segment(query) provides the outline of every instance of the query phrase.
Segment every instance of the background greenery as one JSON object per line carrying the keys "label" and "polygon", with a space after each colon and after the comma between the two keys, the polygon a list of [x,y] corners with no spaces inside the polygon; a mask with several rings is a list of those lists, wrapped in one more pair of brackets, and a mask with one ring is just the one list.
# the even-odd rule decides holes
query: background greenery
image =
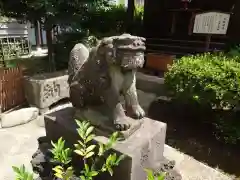
{"label": "background greenery", "polygon": [[[67,68],[68,57],[69,53],[73,47],[77,43],[84,42],[88,36],[93,36],[99,39],[108,36],[119,35],[125,32],[127,27],[126,18],[127,18],[126,7],[123,5],[107,5],[109,6],[104,6],[91,10],[86,13],[86,18],[72,21],[69,25],[62,25],[62,33],[56,37],[57,40],[54,46],[55,61],[57,70],[63,69]],[[136,6],[135,13],[135,19],[133,27],[134,27],[132,35],[139,35],[139,36],[143,35],[143,12],[144,10],[142,6]]]}
{"label": "background greenery", "polygon": [[240,139],[240,124],[238,119],[239,115],[238,111],[240,103],[240,63],[238,56],[229,56],[222,54],[213,54],[208,53],[194,56],[187,56],[183,57],[178,61],[173,64],[165,75],[165,83],[170,93],[172,98],[183,104],[192,104],[197,103],[199,108],[209,108],[216,113],[215,118],[209,123],[213,123],[218,130],[216,134],[219,139],[221,135],[227,143],[237,143]]}

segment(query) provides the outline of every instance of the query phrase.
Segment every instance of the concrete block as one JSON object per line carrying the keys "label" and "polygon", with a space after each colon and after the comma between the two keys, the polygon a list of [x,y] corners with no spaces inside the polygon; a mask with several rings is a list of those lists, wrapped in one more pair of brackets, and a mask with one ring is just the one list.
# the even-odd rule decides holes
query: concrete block
{"label": "concrete block", "polygon": [[26,98],[29,104],[43,110],[48,108],[48,107],[62,99],[68,98],[69,96],[69,86],[67,80],[68,80],[68,76],[66,71],[57,71],[59,72],[47,73],[40,74],[33,76],[29,77],[25,77],[24,84]]}
{"label": "concrete block", "polygon": [[[130,137],[123,141],[118,142],[113,148],[114,151],[124,154],[128,157],[120,163],[120,166],[115,169],[113,177],[107,176],[103,178],[106,180],[114,179],[117,180],[146,180],[146,174],[144,170],[146,168],[150,168],[155,169],[159,167],[164,158],[163,155],[165,141],[166,129],[166,124],[164,123],[147,118],[144,118],[142,126],[133,134]],[[51,114],[45,115],[45,124],[46,134],[49,139],[56,141],[59,137],[63,137],[66,141],[71,147],[79,138],[76,130],[77,126],[74,119],[74,108],[65,108],[65,109],[55,112]],[[100,136],[96,133],[95,141],[105,143],[108,141],[108,137]]]}
{"label": "concrete block", "polygon": [[143,73],[139,72],[137,72],[136,77],[136,85],[137,89],[141,90],[141,91],[153,93],[159,95],[166,95],[166,89],[164,85],[164,78],[156,77],[158,76],[147,75]]}
{"label": "concrete block", "polygon": [[25,108],[10,112],[7,113],[3,113],[1,116],[1,124],[2,128],[6,128],[15,126],[27,123],[31,121],[36,119],[38,117],[39,111],[37,108],[30,107],[32,108]]}

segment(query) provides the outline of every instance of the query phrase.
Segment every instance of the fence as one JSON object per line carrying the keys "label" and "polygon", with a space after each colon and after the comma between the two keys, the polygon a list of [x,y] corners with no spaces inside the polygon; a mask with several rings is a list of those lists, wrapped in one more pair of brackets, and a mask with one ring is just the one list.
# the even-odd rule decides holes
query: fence
{"label": "fence", "polygon": [[19,67],[16,67],[12,68],[0,68],[0,107],[2,112],[9,110],[24,103],[25,101],[23,76],[22,69]]}

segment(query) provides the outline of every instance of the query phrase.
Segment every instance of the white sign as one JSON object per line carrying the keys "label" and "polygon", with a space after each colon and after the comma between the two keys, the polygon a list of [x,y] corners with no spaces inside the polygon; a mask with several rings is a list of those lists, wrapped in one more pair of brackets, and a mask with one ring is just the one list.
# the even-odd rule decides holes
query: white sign
{"label": "white sign", "polygon": [[194,24],[193,33],[204,34],[226,34],[227,32],[230,16],[231,15],[226,13],[212,12],[206,12],[208,13],[204,13],[196,15]]}
{"label": "white sign", "polygon": [[28,34],[28,28],[27,24],[20,24],[16,22],[5,23],[1,23],[0,21],[0,36],[25,36],[25,38]]}

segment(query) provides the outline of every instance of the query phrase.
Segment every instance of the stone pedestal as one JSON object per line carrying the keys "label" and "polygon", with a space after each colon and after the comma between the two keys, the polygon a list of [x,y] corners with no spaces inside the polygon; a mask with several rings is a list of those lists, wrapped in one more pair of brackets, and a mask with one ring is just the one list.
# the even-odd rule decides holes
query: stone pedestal
{"label": "stone pedestal", "polygon": [[[143,123],[139,129],[127,139],[123,141],[118,142],[113,148],[114,151],[119,152],[127,156],[114,171],[114,176],[112,177],[105,175],[104,180],[114,179],[115,180],[146,180],[146,174],[144,170],[146,168],[157,169],[161,163],[164,159],[163,155],[165,139],[166,131],[166,124],[148,118],[144,118]],[[45,122],[46,134],[49,139],[55,141],[60,137],[63,137],[70,146],[76,143],[79,138],[76,130],[77,126],[74,119],[74,108],[65,108],[65,109],[55,112],[51,114],[45,115]],[[96,135],[95,141],[105,143],[108,141],[108,138],[103,136],[98,136],[98,132]],[[102,179],[102,177],[99,178]]]}

